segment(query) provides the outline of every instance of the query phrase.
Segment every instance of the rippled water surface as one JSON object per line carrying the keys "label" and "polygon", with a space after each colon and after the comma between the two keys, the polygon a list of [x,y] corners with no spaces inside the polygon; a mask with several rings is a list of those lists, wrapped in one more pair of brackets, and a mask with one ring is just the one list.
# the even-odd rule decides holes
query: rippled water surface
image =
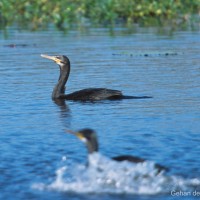
{"label": "rippled water surface", "polygon": [[[107,29],[92,29],[83,33],[71,31],[67,34],[53,30],[38,32],[21,31],[14,29],[9,29],[6,34],[2,30],[0,36],[0,77],[0,139],[1,143],[0,182],[0,198],[8,200],[13,199],[40,199],[44,200],[83,199],[111,200],[116,199],[173,199],[176,191],[186,192],[189,199],[195,198],[195,192],[200,192],[200,141],[199,137],[200,131],[200,36],[199,32],[187,32],[181,31],[168,35],[158,35],[154,29],[141,29],[131,34],[122,29],[116,30],[112,36]],[[64,104],[57,104],[51,100],[51,92],[58,78],[59,70],[55,63],[40,57],[41,52],[52,55],[62,54],[67,55],[71,62],[71,73],[67,84],[66,93],[89,87],[104,87],[122,90],[125,95],[144,96],[152,96],[152,99],[145,99],[114,101],[106,101],[95,103],[85,103],[68,101]],[[101,153],[90,157],[90,167],[86,167],[87,153],[83,143],[72,135],[65,133],[65,129],[77,130],[87,127],[97,130]],[[150,160],[143,164],[133,165],[129,163],[117,163],[107,158],[121,154],[130,154],[139,156]],[[156,175],[153,166],[154,162],[167,166],[171,170],[167,173]],[[182,195],[176,198],[181,199]]]}

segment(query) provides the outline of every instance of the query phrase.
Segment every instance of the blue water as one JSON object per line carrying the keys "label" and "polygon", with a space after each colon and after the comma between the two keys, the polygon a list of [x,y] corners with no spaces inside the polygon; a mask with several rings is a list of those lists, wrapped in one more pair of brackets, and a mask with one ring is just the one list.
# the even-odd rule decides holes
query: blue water
{"label": "blue water", "polygon": [[[193,192],[200,192],[200,147],[199,143],[200,117],[200,36],[199,32],[181,31],[163,35],[157,34],[156,29],[138,29],[136,33],[128,33],[123,29],[117,29],[112,36],[107,29],[91,29],[85,32],[71,31],[66,34],[53,30],[38,32],[19,31],[17,28],[7,29],[7,33],[0,31],[0,77],[0,140],[1,158],[0,167],[0,199],[14,199],[18,200],[27,199],[57,200],[70,199],[142,199],[175,199],[171,191],[183,191],[188,192],[187,199],[197,198]],[[89,87],[104,87],[122,90],[125,95],[144,96],[144,95],[153,96],[153,99],[145,99],[114,101],[105,101],[97,103],[83,103],[69,101],[61,105],[57,104],[51,100],[51,93],[60,73],[55,63],[40,57],[41,53],[53,55],[62,54],[69,56],[71,63],[71,72],[67,85],[66,93]],[[85,168],[87,153],[83,143],[72,135],[64,133],[66,129],[77,130],[86,127],[93,128],[97,132],[100,145],[100,152],[97,157],[90,158],[91,168]],[[142,165],[134,165],[114,163],[107,158],[121,154],[135,155],[151,160]],[[151,161],[170,167],[170,172],[159,176],[155,176]],[[100,173],[95,166],[100,163],[104,169]],[[148,174],[150,178],[143,178],[144,173]],[[183,196],[177,196],[178,200]]]}

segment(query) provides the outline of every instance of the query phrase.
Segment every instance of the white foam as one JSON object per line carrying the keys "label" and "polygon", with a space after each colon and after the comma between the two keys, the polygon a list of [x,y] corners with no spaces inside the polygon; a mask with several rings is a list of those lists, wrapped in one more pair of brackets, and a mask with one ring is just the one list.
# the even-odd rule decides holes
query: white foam
{"label": "white foam", "polygon": [[117,162],[105,157],[98,153],[96,153],[89,156],[89,167],[81,165],[77,165],[72,168],[66,166],[59,168],[56,172],[56,178],[53,182],[49,184],[39,183],[33,185],[33,188],[41,190],[51,190],[67,192],[84,193],[110,193],[117,194],[121,193],[132,194],[151,194],[168,193],[173,190],[193,190],[196,186],[200,187],[200,180],[196,178],[197,179],[185,179],[181,177],[175,176],[169,176],[163,172],[158,174],[153,162],[147,162],[135,164],[126,161],[124,162]]}

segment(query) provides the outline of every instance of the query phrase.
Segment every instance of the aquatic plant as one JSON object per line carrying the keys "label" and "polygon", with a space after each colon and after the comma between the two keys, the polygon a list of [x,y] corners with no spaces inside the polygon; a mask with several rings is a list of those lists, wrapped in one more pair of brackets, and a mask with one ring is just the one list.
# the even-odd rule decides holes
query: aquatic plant
{"label": "aquatic plant", "polygon": [[192,16],[199,13],[200,9],[200,0],[168,0],[164,1],[148,0],[95,0],[59,0],[61,1],[53,0],[49,1],[45,0],[17,0],[19,1],[11,0],[0,0],[0,23],[1,27],[4,27],[15,24],[28,28],[34,29],[45,28],[50,24],[52,24],[60,29],[65,29],[75,24],[79,26],[84,26],[88,24],[93,24],[114,25],[117,23],[124,23],[128,25],[135,23],[146,25],[160,25],[167,22],[172,23],[178,23],[186,22],[191,19]]}

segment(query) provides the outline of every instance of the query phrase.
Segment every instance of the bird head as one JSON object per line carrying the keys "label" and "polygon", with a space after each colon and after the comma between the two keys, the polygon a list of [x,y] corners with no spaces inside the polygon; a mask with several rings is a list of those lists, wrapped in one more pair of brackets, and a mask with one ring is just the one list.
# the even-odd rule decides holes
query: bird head
{"label": "bird head", "polygon": [[76,135],[80,140],[86,144],[87,148],[89,153],[97,152],[98,150],[98,143],[96,134],[94,130],[86,128],[87,129],[82,129],[76,132],[69,130],[65,131],[74,135]]}
{"label": "bird head", "polygon": [[70,62],[67,56],[63,55],[49,56],[50,55],[41,54],[41,57],[52,60],[60,66],[61,70],[64,70],[65,66],[69,66],[70,64]]}

